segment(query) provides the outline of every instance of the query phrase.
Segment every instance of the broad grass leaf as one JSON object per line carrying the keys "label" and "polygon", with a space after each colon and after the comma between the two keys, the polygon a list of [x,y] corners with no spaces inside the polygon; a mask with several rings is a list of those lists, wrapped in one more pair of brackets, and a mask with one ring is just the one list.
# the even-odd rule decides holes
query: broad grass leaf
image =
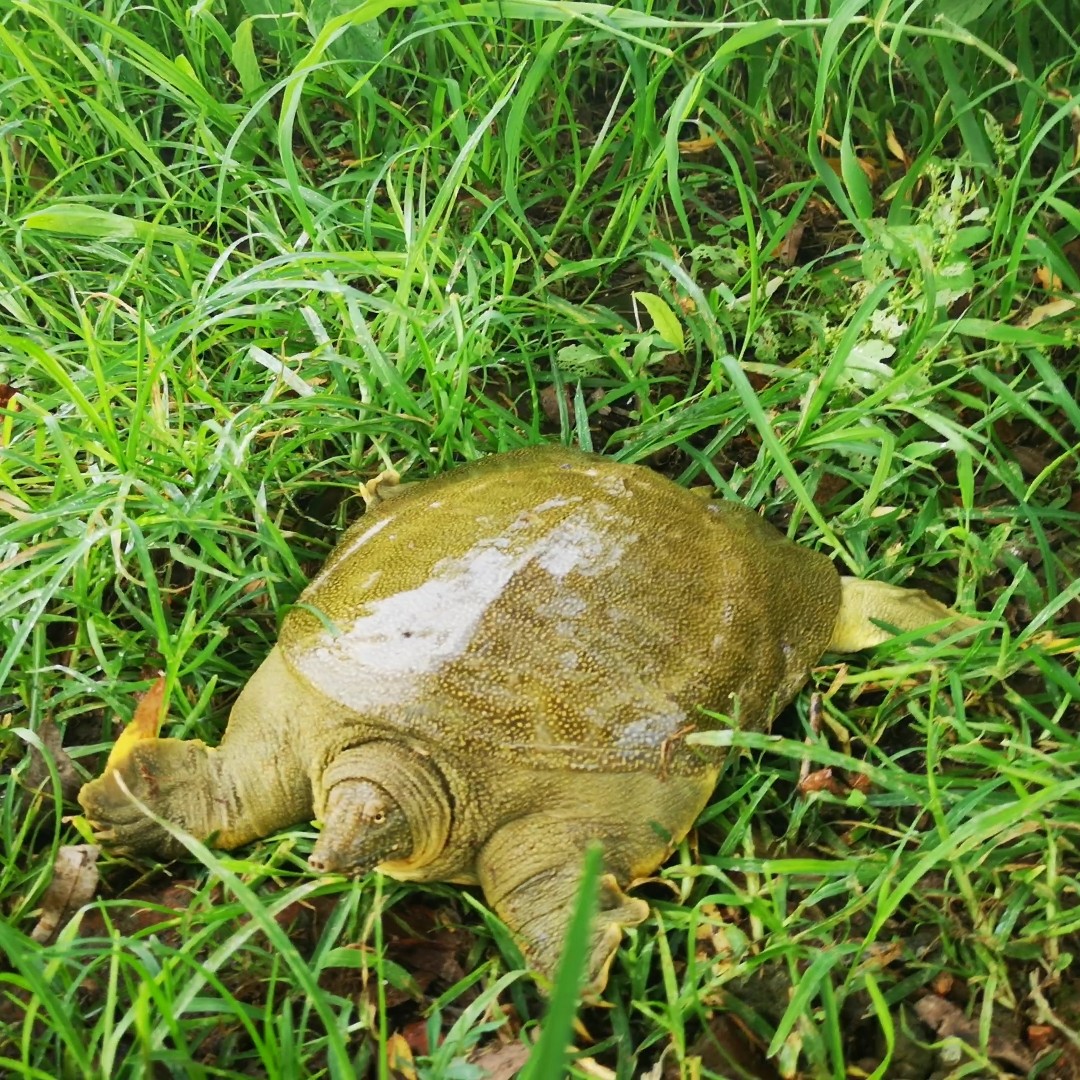
{"label": "broad grass leaf", "polygon": [[685,347],[685,339],[682,327],[677,316],[668,304],[656,294],[637,291],[632,294],[634,300],[642,304],[648,312],[655,328],[662,338],[681,353]]}
{"label": "broad grass leaf", "polygon": [[23,228],[55,234],[88,239],[129,240],[140,242],[155,240],[182,243],[193,243],[197,238],[184,229],[125,216],[75,202],[54,204],[41,210],[32,212],[23,219]]}

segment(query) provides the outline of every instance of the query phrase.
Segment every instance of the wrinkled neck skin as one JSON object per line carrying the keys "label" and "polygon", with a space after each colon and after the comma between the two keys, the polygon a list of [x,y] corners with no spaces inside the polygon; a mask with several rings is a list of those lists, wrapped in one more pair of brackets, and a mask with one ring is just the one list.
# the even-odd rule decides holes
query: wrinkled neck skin
{"label": "wrinkled neck skin", "polygon": [[334,756],[319,775],[312,777],[316,816],[323,820],[323,828],[309,862],[314,870],[360,874],[385,863],[388,870],[411,873],[431,863],[443,852],[451,827],[451,810],[444,779],[429,757],[397,743],[375,740],[343,750]]}

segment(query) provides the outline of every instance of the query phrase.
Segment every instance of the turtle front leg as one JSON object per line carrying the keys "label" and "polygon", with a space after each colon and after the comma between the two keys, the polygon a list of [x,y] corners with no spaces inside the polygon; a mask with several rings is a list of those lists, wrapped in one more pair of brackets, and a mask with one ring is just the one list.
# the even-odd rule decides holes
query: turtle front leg
{"label": "turtle front leg", "polygon": [[298,822],[312,820],[313,795],[299,736],[299,725],[319,704],[305,685],[298,685],[276,647],[246,684],[233,706],[221,745],[213,749],[200,741],[157,737],[155,722],[146,731],[138,718],[123,731],[110,754],[103,775],[85,784],[77,796],[88,820],[104,843],[119,850],[154,853],[164,857],[184,856],[186,849],[165,829],[144,813],[140,803],[154,814],[196,838],[229,850]]}
{"label": "turtle front leg", "polygon": [[[568,925],[574,915],[585,852],[592,839],[604,840],[603,830],[590,829],[587,823],[564,822],[548,814],[534,814],[511,822],[498,829],[483,848],[478,859],[478,876],[489,904],[520,939],[530,967],[551,981],[561,960]],[[646,901],[625,896],[618,879],[627,875],[612,873],[610,862],[605,863],[609,871],[601,877],[599,902],[588,947],[586,997],[597,997],[606,985],[609,968],[621,941],[623,928],[640,924],[650,913]]]}
{"label": "turtle front leg", "polygon": [[142,811],[139,802],[161,818],[198,839],[229,850],[312,816],[311,788],[303,772],[281,757],[287,752],[270,746],[250,746],[244,741],[214,749],[200,741],[153,737],[131,742],[120,755],[112,755],[102,776],[85,784],[77,797],[95,832],[105,845],[122,851],[152,853],[164,858],[183,856],[187,851],[175,837]]}

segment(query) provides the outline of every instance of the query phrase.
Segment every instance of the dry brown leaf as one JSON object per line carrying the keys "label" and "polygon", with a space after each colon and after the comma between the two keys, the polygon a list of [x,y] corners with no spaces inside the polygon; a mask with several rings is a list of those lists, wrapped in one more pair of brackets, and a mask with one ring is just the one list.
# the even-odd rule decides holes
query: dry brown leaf
{"label": "dry brown leaf", "polygon": [[[855,160],[872,185],[876,183],[883,172],[877,165],[865,158],[856,157]],[[827,157],[824,162],[843,180],[843,174],[841,158],[837,157]]]}
{"label": "dry brown leaf", "polygon": [[1054,1040],[1055,1030],[1052,1026],[1044,1024],[1034,1025],[1028,1025],[1026,1033],[1028,1044],[1035,1053],[1039,1054],[1047,1050]]}
{"label": "dry brown leaf", "polygon": [[797,794],[804,795],[825,790],[840,798],[847,794],[848,786],[834,775],[832,768],[827,767],[810,772],[797,783]]}
{"label": "dry brown leaf", "polygon": [[771,254],[785,266],[792,266],[797,259],[802,237],[806,228],[806,221],[798,218],[793,224],[784,237]]}
{"label": "dry brown leaf", "polygon": [[484,1049],[473,1059],[473,1063],[483,1069],[487,1080],[513,1080],[528,1061],[530,1054],[530,1048],[520,1041],[502,1045],[490,1046]]}
{"label": "dry brown leaf", "polygon": [[[553,385],[548,385],[541,390],[540,399],[541,408],[547,420],[553,423],[557,423],[560,415],[559,402],[559,389]],[[562,392],[567,404],[568,409],[572,409],[572,393],[568,388],[564,388]]]}
{"label": "dry brown leaf", "polygon": [[[766,1057],[760,1038],[732,1013],[719,1013],[710,1017],[705,1032],[686,1050],[690,1060],[697,1059],[698,1070],[706,1067],[713,1075],[751,1077],[761,1080],[780,1080],[780,1074]],[[678,1064],[671,1062],[662,1073],[664,1080],[676,1080],[684,1075]]]}
{"label": "dry brown leaf", "polygon": [[400,1034],[407,1044],[412,1054],[419,1056],[425,1056],[429,1054],[431,1049],[429,1042],[427,1020],[419,1018],[404,1025],[401,1029]]}
{"label": "dry brown leaf", "polygon": [[1049,467],[1051,460],[1048,456],[1040,450],[1020,444],[1015,444],[1011,448],[1014,459],[1019,465],[1024,476],[1030,478],[1037,476],[1043,472]]}
{"label": "dry brown leaf", "polygon": [[[974,1047],[979,1047],[979,1034],[978,1025],[969,1019],[957,1005],[935,994],[929,994],[915,1002],[915,1011],[919,1018],[928,1025],[939,1039],[958,1038]],[[1022,1045],[999,1036],[991,1036],[987,1049],[988,1053],[997,1060],[1026,1074],[1030,1071],[1033,1065],[1032,1054]]]}
{"label": "dry brown leaf", "polygon": [[897,138],[894,130],[891,124],[887,122],[886,129],[886,145],[890,153],[899,161],[903,163],[905,169],[910,168],[911,160]]}
{"label": "dry brown leaf", "polygon": [[[82,781],[70,757],[62,747],[62,738],[59,729],[51,717],[46,717],[39,726],[37,734],[55,765],[59,780],[60,788],[59,794],[62,801],[71,801],[80,788]],[[45,790],[49,784],[50,776],[45,757],[37,747],[30,745],[30,762],[25,775],[24,784],[31,791]]]}
{"label": "dry brown leaf", "polygon": [[52,878],[43,898],[39,919],[30,936],[36,942],[45,944],[51,941],[74,912],[88,902],[93,897],[98,881],[97,859],[101,849],[95,845],[67,845],[59,847],[54,861]]}
{"label": "dry brown leaf", "polygon": [[165,702],[165,676],[160,676],[139,701],[132,719],[122,732],[110,752],[106,765],[106,769],[119,767],[127,757],[138,742],[156,737],[163,717]]}
{"label": "dry brown leaf", "polygon": [[[18,520],[24,520],[30,516],[32,512],[28,503],[18,497],[5,492],[0,492],[0,509]],[[55,541],[32,545],[0,563],[0,569],[6,569],[25,561],[24,554],[25,550],[33,550],[35,555],[50,546],[55,546]]]}
{"label": "dry brown leaf", "polygon": [[1017,325],[1023,328],[1031,328],[1046,320],[1068,312],[1077,306],[1077,299],[1065,297],[1057,299],[1036,307],[1025,316]]}
{"label": "dry brown leaf", "polygon": [[903,943],[898,939],[887,943],[873,942],[868,948],[864,957],[859,966],[859,972],[867,970],[876,971],[885,968],[900,958],[903,952]]}
{"label": "dry brown leaf", "polygon": [[1080,273],[1080,238],[1065,242],[1062,248],[1063,253],[1074,270]]}
{"label": "dry brown leaf", "polygon": [[1063,283],[1060,277],[1052,272],[1048,266],[1041,266],[1036,269],[1034,277],[1036,284],[1045,290],[1050,291],[1059,291],[1063,289]]}
{"label": "dry brown leaf", "polygon": [[845,775],[845,781],[852,790],[865,794],[869,793],[872,787],[872,782],[869,776],[864,773],[858,773],[850,772]]}
{"label": "dry brown leaf", "polygon": [[54,177],[54,173],[44,158],[33,144],[12,136],[8,136],[8,144],[13,157],[24,175],[29,186],[36,191],[42,190]]}
{"label": "dry brown leaf", "polygon": [[717,139],[711,135],[688,140],[682,140],[678,142],[679,151],[684,154],[698,154],[706,152],[717,145]]}
{"label": "dry brown leaf", "polygon": [[578,1070],[594,1080],[617,1080],[617,1075],[614,1071],[598,1062],[592,1057],[576,1059],[575,1066]]}
{"label": "dry brown leaf", "polygon": [[386,1063],[389,1070],[404,1080],[418,1080],[412,1051],[405,1037],[399,1033],[394,1033],[388,1039],[386,1045]]}

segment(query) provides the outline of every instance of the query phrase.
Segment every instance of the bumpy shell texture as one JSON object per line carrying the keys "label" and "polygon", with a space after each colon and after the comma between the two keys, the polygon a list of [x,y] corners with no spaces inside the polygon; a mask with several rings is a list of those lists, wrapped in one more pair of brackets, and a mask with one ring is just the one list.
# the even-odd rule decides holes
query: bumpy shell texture
{"label": "bumpy shell texture", "polygon": [[375,727],[433,754],[471,752],[476,770],[504,768],[506,759],[536,768],[612,772],[668,768],[692,774],[702,764],[700,752],[671,755],[672,739],[706,725],[699,707],[726,714],[741,727],[764,727],[797,690],[828,643],[840,601],[840,581],[828,558],[793,544],[750,510],[699,498],[648,469],[551,446],[496,456],[413,487],[377,506],[349,531],[283,624],[280,642],[287,664],[310,686]]}

